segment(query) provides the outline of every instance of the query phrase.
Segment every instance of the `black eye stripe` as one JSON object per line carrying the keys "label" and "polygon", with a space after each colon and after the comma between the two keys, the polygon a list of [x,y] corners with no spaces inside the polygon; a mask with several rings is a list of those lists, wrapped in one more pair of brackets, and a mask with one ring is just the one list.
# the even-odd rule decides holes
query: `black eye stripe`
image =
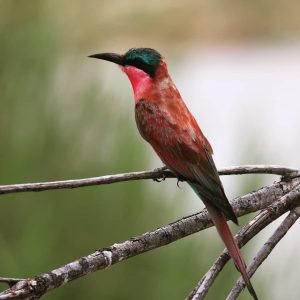
{"label": "black eye stripe", "polygon": [[150,65],[146,63],[140,59],[134,59],[136,60],[129,61],[128,64],[129,65],[133,66],[139,69],[140,69],[146,73],[150,75],[151,78],[154,78],[155,76],[155,72],[157,67],[158,66]]}

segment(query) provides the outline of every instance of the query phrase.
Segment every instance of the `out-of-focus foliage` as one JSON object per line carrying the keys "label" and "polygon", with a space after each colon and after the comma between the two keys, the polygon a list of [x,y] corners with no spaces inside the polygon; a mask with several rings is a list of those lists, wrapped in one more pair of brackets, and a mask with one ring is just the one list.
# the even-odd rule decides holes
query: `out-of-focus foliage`
{"label": "out-of-focus foliage", "polygon": [[[0,184],[41,181],[83,177],[145,169],[149,161],[133,123],[133,111],[120,104],[118,99],[101,91],[101,81],[96,80],[96,71],[100,72],[99,68],[93,73],[86,67],[90,62],[86,57],[89,53],[78,55],[79,51],[70,47],[62,24],[55,19],[65,10],[67,16],[70,10],[65,6],[63,10],[48,6],[46,2],[33,1],[27,2],[7,1],[1,2],[0,85],[1,94],[0,129],[1,144],[0,153]],[[87,188],[78,190],[8,195],[1,197],[0,242],[1,276],[27,277],[52,269],[93,251],[167,223],[187,213],[174,209],[175,203],[164,201],[164,186],[156,183],[143,183],[139,182]],[[80,280],[47,295],[45,299],[138,299],[142,294],[144,299],[181,298],[191,289],[192,285],[208,264],[201,264],[201,251],[192,247],[194,237],[152,253],[141,256]],[[76,25],[79,30],[85,22],[82,18]],[[157,191],[148,192],[151,186],[157,187]],[[69,3],[71,9],[79,4]],[[128,107],[132,107],[132,103],[128,101]]]}
{"label": "out-of-focus foliage", "polygon": [[[104,62],[100,69],[98,61],[91,62],[86,56],[99,50],[124,51],[133,46],[149,46],[160,49],[166,48],[183,53],[187,44],[195,45],[208,42],[219,42],[223,40],[246,40],[277,37],[292,38],[299,33],[300,21],[297,9],[299,1],[231,1],[185,1],[181,2],[167,1],[71,1],[30,1],[2,0],[0,6],[0,184],[53,180],[93,176],[144,169],[149,166],[150,156],[134,125],[134,118],[130,93],[118,98],[104,87],[107,80],[115,80],[118,90],[119,78],[105,74],[97,75],[106,68]],[[1,276],[27,277],[47,271],[93,251],[175,220],[194,211],[183,204],[190,199],[179,200],[187,197],[184,190],[177,189],[174,181],[161,184],[150,182],[133,182],[74,190],[19,194],[1,196],[0,249]],[[215,245],[216,232],[212,229],[205,233],[197,234],[166,247],[119,264],[107,270],[91,275],[50,293],[44,299],[183,299],[219,253],[222,244]],[[230,264],[209,295],[209,299],[224,299],[238,272]],[[246,292],[243,299],[250,299]],[[174,193],[165,186],[171,186]]]}

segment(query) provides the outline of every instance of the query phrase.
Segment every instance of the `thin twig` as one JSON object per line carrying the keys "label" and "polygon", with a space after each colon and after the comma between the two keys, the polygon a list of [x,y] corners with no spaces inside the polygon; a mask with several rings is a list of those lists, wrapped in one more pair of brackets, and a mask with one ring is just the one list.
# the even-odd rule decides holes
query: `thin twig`
{"label": "thin twig", "polygon": [[4,185],[0,186],[0,194],[4,194],[22,192],[36,192],[48,190],[75,188],[97,185],[109,184],[126,181],[136,180],[151,179],[155,179],[174,178],[175,176],[172,172],[163,168],[159,168],[152,171],[146,171],[126,173],[119,174],[113,175],[108,175],[97,177],[70,180],[54,181],[50,182],[28,183],[20,184]]}
{"label": "thin twig", "polygon": [[[209,227],[212,225],[212,224],[205,209],[201,213],[186,217],[178,221],[126,241],[95,252],[79,259],[59,268],[37,276],[33,278],[19,282],[11,288],[0,293],[0,300],[25,298],[36,299],[49,291],[80,277],[101,269],[105,269],[114,264],[145,252],[168,244],[186,236]],[[266,193],[264,204],[269,205],[273,201],[285,194],[291,186],[297,186],[293,190],[289,192],[289,196],[283,196],[278,202],[274,203],[268,211],[276,216],[281,214],[299,204],[298,198],[300,198],[299,178],[295,178],[293,184],[285,183],[281,183],[273,184],[273,188],[265,188],[245,196],[239,198],[239,202],[234,202],[233,207],[236,212],[245,214],[254,210],[254,207],[261,209],[264,208],[262,203],[256,201],[257,197],[261,198],[263,189]],[[294,183],[298,181],[298,186]],[[248,211],[244,208],[248,206]],[[281,187],[286,185],[286,188]]]}
{"label": "thin twig", "polygon": [[[275,247],[297,220],[300,215],[300,208],[298,207],[293,209],[267,241],[259,251],[251,263],[248,267],[248,272],[249,276],[252,276],[258,268],[263,262],[270,254]],[[235,300],[241,292],[245,287],[244,281],[240,278],[236,283],[227,298],[227,300]]]}
{"label": "thin twig", "polygon": [[[207,272],[201,279],[185,300],[199,300],[204,299],[207,293],[217,277],[222,270],[225,265],[229,260],[230,256],[227,250],[228,249],[224,249],[220,255],[211,267]],[[261,230],[266,226],[273,220],[269,219],[262,219],[262,216],[265,215],[265,211],[255,217],[250,223],[245,225],[235,236],[240,245],[241,241],[243,241],[245,245],[253,236],[249,235],[254,233],[253,229],[257,229]],[[243,231],[248,233],[244,236],[242,236]]]}
{"label": "thin twig", "polygon": [[299,176],[300,174],[299,170],[291,168],[275,165],[243,165],[241,166],[235,166],[224,168],[222,168],[218,171],[219,175],[233,175],[252,174],[269,174],[292,177]]}
{"label": "thin twig", "polygon": [[0,283],[5,283],[9,285],[10,287],[14,285],[15,284],[20,281],[24,280],[26,279],[20,278],[14,278],[4,277],[0,277]]}
{"label": "thin twig", "polygon": [[[146,171],[126,173],[113,175],[109,175],[80,179],[56,181],[49,182],[29,183],[6,185],[0,185],[0,194],[16,193],[21,192],[36,192],[50,190],[72,188],[76,188],[88,186],[108,184],[126,181],[150,179],[159,179],[172,178],[177,177],[171,171],[164,168],[158,168],[151,171]],[[299,171],[291,168],[272,165],[246,165],[242,166],[237,166],[219,169],[219,175],[230,175],[253,174],[274,174],[284,176],[291,176],[295,177],[300,175]]]}
{"label": "thin twig", "polygon": [[[239,247],[242,247],[251,239],[269,224],[289,210],[289,205],[292,203],[297,204],[300,200],[300,188],[298,186],[287,194],[282,197],[263,211],[250,222],[242,228],[239,232],[235,237],[237,240]],[[218,258],[209,270],[201,279],[191,293],[188,295],[187,300],[202,300],[206,295],[209,289],[222,269],[230,258],[230,257],[226,249],[225,249]]]}

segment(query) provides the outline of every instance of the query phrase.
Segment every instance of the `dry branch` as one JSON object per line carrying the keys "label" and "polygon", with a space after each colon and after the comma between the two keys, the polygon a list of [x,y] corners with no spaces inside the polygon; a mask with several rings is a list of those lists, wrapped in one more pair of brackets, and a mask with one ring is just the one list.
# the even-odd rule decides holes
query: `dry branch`
{"label": "dry branch", "polygon": [[[288,231],[298,219],[300,215],[300,208],[298,207],[293,209],[276,230],[268,240],[259,251],[251,263],[248,268],[248,272],[251,277],[258,268],[269,255],[275,247],[285,235]],[[236,283],[226,300],[233,300],[237,299],[237,298],[240,293],[245,287],[243,280],[240,278]]]}
{"label": "dry branch", "polygon": [[[263,229],[268,225],[286,212],[291,209],[291,205],[296,207],[300,201],[300,186],[298,186],[282,197],[269,206],[258,215],[251,221],[243,227],[235,237],[237,240],[239,247],[243,247],[246,243],[256,235]],[[225,265],[230,258],[230,256],[225,248],[213,265],[209,270],[201,279],[193,290],[187,298],[189,300],[199,300],[204,299],[209,289],[218,275]],[[252,276],[254,272],[252,274],[250,271],[249,275]],[[244,288],[244,285],[241,287]],[[242,280],[239,281],[243,282]]]}
{"label": "dry branch", "polygon": [[[206,210],[202,212],[186,217],[168,225],[128,240],[97,251],[91,254],[56,269],[29,279],[19,281],[10,288],[0,293],[0,299],[37,299],[50,290],[57,288],[73,280],[98,270],[107,268],[114,264],[159,247],[166,245],[184,237],[212,226],[211,222]],[[233,208],[237,216],[241,216],[253,212],[269,207],[266,212],[262,212],[262,217],[269,221],[265,223],[265,227],[271,219],[280,216],[285,212],[292,209],[300,204],[300,180],[298,171],[291,169],[274,166],[248,166],[244,167],[234,167],[221,170],[220,175],[233,174],[268,173],[283,175],[286,179],[241,197],[236,198],[232,203]],[[174,175],[164,169],[158,169],[153,171],[131,173],[77,180],[68,181],[47,183],[29,184],[4,186],[0,187],[0,193],[8,193],[24,191],[35,191],[49,189],[85,186],[87,185],[104,184],[122,181],[141,179],[156,179],[168,177],[174,177]],[[240,232],[242,245],[255,235],[259,227],[255,226],[256,221],[245,226]],[[250,231],[245,231],[249,226],[255,228]]]}
{"label": "dry branch", "polygon": [[[146,171],[126,173],[113,175],[109,175],[80,179],[46,182],[5,185],[0,185],[0,194],[4,194],[22,192],[35,192],[48,190],[74,188],[97,185],[109,184],[126,181],[150,179],[158,180],[168,178],[175,178],[176,176],[169,170],[163,167],[164,168],[158,168],[151,171]],[[299,171],[290,168],[273,165],[259,166],[261,165],[247,165],[243,166],[235,166],[218,170],[220,175],[230,175],[253,174],[272,174],[292,177],[299,176]]]}

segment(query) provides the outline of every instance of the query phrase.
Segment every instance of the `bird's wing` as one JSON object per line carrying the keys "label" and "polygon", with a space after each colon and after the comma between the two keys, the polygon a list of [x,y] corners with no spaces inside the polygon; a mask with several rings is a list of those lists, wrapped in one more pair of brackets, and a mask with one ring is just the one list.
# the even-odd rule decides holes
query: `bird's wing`
{"label": "bird's wing", "polygon": [[[163,162],[178,175],[184,177],[202,200],[209,202],[221,210],[228,218],[237,223],[237,220],[224,192],[219,176],[212,157],[212,149],[209,143],[201,131],[197,123],[185,106],[177,106],[170,109],[164,109],[156,104],[146,100],[141,99],[136,105],[135,110],[137,126],[143,138],[149,142]],[[179,109],[181,111],[173,111]]]}
{"label": "bird's wing", "polygon": [[189,179],[188,182],[193,189],[200,197],[204,202],[208,202],[223,212],[225,216],[237,224],[237,219],[226,196],[214,162],[210,150],[209,152],[210,146],[204,139],[198,139],[191,144],[187,139],[179,144],[181,158],[186,162],[185,176]]}

